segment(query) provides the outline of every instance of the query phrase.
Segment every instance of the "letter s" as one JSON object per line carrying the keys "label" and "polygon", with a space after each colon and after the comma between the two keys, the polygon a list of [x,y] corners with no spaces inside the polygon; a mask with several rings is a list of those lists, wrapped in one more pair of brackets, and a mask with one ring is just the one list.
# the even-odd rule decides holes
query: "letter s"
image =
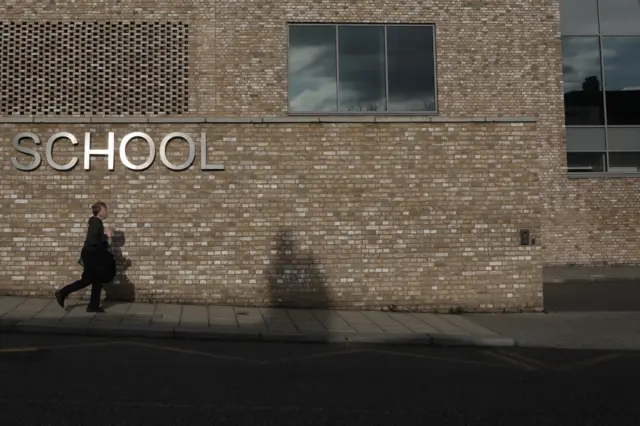
{"label": "letter s", "polygon": [[24,132],[16,135],[13,139],[13,147],[19,152],[33,157],[33,161],[26,165],[21,164],[15,156],[10,159],[15,169],[22,171],[31,171],[37,169],[41,164],[42,159],[40,154],[36,150],[22,146],[21,143],[22,139],[32,139],[36,145],[40,145],[40,139],[36,134],[29,132]]}

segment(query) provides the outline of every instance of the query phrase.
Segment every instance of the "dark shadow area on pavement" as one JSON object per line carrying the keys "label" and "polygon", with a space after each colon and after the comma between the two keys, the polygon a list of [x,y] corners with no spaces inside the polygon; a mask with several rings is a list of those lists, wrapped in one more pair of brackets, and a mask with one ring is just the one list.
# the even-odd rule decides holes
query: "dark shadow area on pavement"
{"label": "dark shadow area on pavement", "polygon": [[[390,320],[383,326],[375,324],[375,320],[354,321],[334,312],[336,305],[331,299],[324,268],[321,262],[315,258],[312,247],[303,246],[293,229],[281,228],[276,232],[271,244],[269,266],[264,273],[267,278],[269,303],[271,310],[267,310],[264,319],[269,330],[275,334],[288,334],[305,335],[304,339],[318,343],[340,343],[350,345],[385,346],[390,344],[415,346],[420,345],[471,346],[484,345],[487,340],[505,340],[500,336],[479,336],[468,334],[437,334],[421,332],[409,333],[397,333],[392,330],[396,321],[398,328],[410,329],[399,320]],[[410,315],[410,313],[399,311],[383,315]],[[277,341],[277,337],[270,336],[269,341]],[[379,322],[385,320],[378,317]],[[360,311],[354,310],[354,315]],[[289,326],[282,325],[288,322]]]}
{"label": "dark shadow area on pavement", "polygon": [[318,343],[329,341],[331,336],[330,332],[332,316],[327,310],[331,305],[323,266],[314,256],[311,248],[301,247],[293,230],[289,229],[281,229],[275,234],[270,247],[270,264],[265,272],[268,282],[268,289],[269,305],[272,309],[267,309],[264,319],[268,328],[273,327],[275,333],[303,335]]}

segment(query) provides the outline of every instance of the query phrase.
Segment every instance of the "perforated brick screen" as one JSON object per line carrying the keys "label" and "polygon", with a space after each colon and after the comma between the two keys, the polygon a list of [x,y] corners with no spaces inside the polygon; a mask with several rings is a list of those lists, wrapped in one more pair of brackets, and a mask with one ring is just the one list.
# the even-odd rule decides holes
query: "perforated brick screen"
{"label": "perforated brick screen", "polygon": [[133,22],[0,22],[0,86],[0,115],[128,115],[181,114],[188,111],[189,44],[188,25],[183,23]]}

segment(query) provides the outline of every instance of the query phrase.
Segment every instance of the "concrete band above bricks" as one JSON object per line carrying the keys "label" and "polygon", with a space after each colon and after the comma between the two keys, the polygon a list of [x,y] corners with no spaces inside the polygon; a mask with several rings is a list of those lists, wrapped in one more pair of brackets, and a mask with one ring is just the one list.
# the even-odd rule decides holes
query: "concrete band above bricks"
{"label": "concrete band above bricks", "polygon": [[273,117],[166,117],[162,116],[154,117],[75,117],[71,116],[59,117],[14,117],[8,116],[0,117],[0,124],[22,124],[26,123],[43,124],[144,124],[148,123],[159,124],[182,124],[205,123],[234,124],[248,124],[277,123],[282,124],[293,123],[494,123],[534,123],[538,120],[534,117],[448,117],[430,116],[385,116],[368,115],[356,116],[352,115],[324,116],[305,116]]}

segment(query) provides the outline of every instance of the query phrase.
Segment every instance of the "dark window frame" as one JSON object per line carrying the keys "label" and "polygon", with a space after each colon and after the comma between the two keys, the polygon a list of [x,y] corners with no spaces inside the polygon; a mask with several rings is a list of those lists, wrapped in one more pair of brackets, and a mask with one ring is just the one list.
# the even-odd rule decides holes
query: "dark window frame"
{"label": "dark window frame", "polygon": [[566,128],[595,129],[603,129],[605,146],[603,151],[605,166],[605,171],[599,172],[572,171],[568,163],[568,158],[570,154],[587,154],[596,152],[592,150],[568,150],[566,138],[565,141],[565,150],[567,157],[567,168],[568,176],[574,178],[617,177],[640,177],[640,170],[636,172],[627,172],[611,171],[610,154],[624,152],[631,154],[640,154],[640,144],[637,150],[622,151],[609,149],[609,129],[620,128],[627,128],[640,129],[640,125],[610,125],[608,116],[607,99],[607,74],[605,68],[605,60],[603,54],[603,39],[608,38],[622,38],[626,37],[635,38],[640,38],[640,26],[638,26],[638,31],[623,34],[603,32],[602,28],[601,19],[602,9],[606,0],[596,0],[597,8],[598,31],[592,33],[570,32],[561,34],[562,39],[574,37],[593,37],[598,39],[598,51],[600,59],[600,67],[602,79],[602,88],[604,123],[603,125],[565,125]]}
{"label": "dark window frame", "polygon": [[[438,79],[437,70],[438,66],[437,55],[437,29],[435,23],[401,23],[385,22],[381,23],[375,22],[368,23],[346,22],[303,22],[298,21],[294,22],[287,22],[286,40],[287,58],[286,68],[287,76],[287,82],[286,86],[287,94],[287,114],[290,116],[353,116],[372,115],[379,116],[435,116],[440,115],[438,97]],[[291,111],[290,85],[291,79],[289,49],[291,45],[290,36],[290,29],[295,26],[324,26],[335,27],[336,35],[336,78],[337,92],[336,92],[338,108],[334,111]],[[356,111],[352,112],[346,111],[339,111],[339,92],[340,78],[339,69],[340,65],[339,58],[339,47],[338,26],[355,26],[384,27],[384,45],[385,83],[385,111]],[[389,105],[389,76],[388,72],[387,27],[398,26],[432,27],[433,57],[434,110],[430,111],[388,111]]]}

